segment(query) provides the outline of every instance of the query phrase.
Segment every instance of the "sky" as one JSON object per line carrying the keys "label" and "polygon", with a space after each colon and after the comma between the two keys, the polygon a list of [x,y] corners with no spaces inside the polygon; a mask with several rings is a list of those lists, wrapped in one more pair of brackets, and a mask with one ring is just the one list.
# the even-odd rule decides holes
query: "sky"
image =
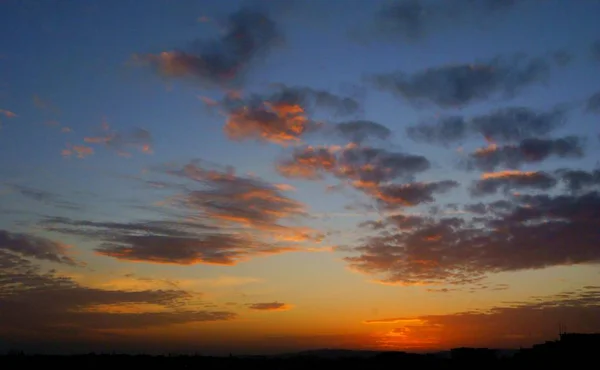
{"label": "sky", "polygon": [[221,1],[153,0],[64,1],[2,0],[0,4],[0,257],[0,350],[58,353],[109,351],[137,353],[268,354],[319,348],[434,351],[461,346],[517,348],[556,338],[559,326],[571,332],[600,332],[600,41],[600,2],[591,0],[395,0],[283,0]]}

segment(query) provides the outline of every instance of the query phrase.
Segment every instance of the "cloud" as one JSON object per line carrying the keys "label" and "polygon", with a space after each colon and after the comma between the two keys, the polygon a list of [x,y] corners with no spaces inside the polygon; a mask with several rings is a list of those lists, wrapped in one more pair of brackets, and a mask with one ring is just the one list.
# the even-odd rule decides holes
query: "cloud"
{"label": "cloud", "polygon": [[564,323],[572,332],[592,332],[600,330],[600,290],[596,287],[586,287],[549,296],[533,297],[526,301],[502,304],[488,309],[437,315],[425,315],[413,317],[371,319],[363,322],[371,324],[379,322],[380,326],[390,325],[390,330],[378,332],[375,336],[378,346],[388,346],[394,348],[415,348],[440,349],[463,347],[515,348],[522,347],[529,347],[556,337],[556,323]]}
{"label": "cloud", "polygon": [[94,154],[94,152],[93,148],[88,146],[82,145],[73,145],[67,144],[67,148],[61,151],[61,155],[64,157],[69,157],[74,155],[78,158],[82,159],[93,154]]}
{"label": "cloud", "polygon": [[[64,335],[66,327],[68,335],[77,335],[81,333],[91,335],[98,334],[107,329],[132,329],[194,322],[230,320],[236,317],[235,313],[227,312],[194,310],[193,299],[197,294],[179,290],[143,290],[135,291],[98,289],[80,285],[68,277],[61,276],[52,271],[44,273],[36,265],[0,250],[0,298],[0,337],[28,337],[32,339],[47,336],[51,338]],[[156,311],[147,311],[152,306]]]}
{"label": "cloud", "polygon": [[10,232],[6,230],[0,230],[0,251],[9,251],[20,255],[24,257],[28,257],[74,266],[80,264],[67,253],[68,246],[64,244],[40,237],[28,234]]}
{"label": "cloud", "polygon": [[467,64],[446,65],[439,67],[434,67],[419,71],[411,75],[401,72],[374,75],[371,79],[374,85],[384,91],[389,91],[398,95],[416,105],[433,104],[443,108],[455,108],[482,101],[495,97],[510,98],[527,86],[546,81],[549,74],[549,65],[545,60],[538,58],[526,58],[514,57],[509,59],[498,57],[491,60]]}
{"label": "cloud", "polygon": [[375,138],[384,140],[390,137],[391,133],[390,129],[376,122],[363,120],[359,120],[355,121],[351,121],[339,123],[335,125],[334,130],[337,133],[341,136],[349,140],[353,143],[360,144],[368,138]]}
{"label": "cloud", "polygon": [[565,113],[563,109],[557,108],[546,111],[538,111],[519,106],[497,109],[487,114],[478,115],[469,119],[462,116],[444,116],[432,122],[425,121],[407,128],[406,131],[408,136],[415,141],[433,144],[442,144],[446,146],[450,144],[460,142],[474,135],[481,135],[490,143],[507,143],[516,142],[526,139],[543,137],[565,123]]}
{"label": "cloud", "polygon": [[564,182],[568,190],[572,192],[578,192],[584,190],[592,190],[589,188],[596,186],[600,186],[600,170],[586,171],[580,170],[562,169],[555,171],[562,182]]}
{"label": "cloud", "polygon": [[134,58],[138,61],[148,63],[161,74],[167,77],[191,79],[205,85],[225,87],[239,83],[248,68],[259,56],[263,55],[271,49],[274,43],[282,39],[276,23],[265,14],[259,11],[245,8],[230,14],[224,25],[224,32],[219,38],[212,40],[196,40],[187,51],[181,50],[166,51],[155,55],[138,55]]}
{"label": "cloud", "polygon": [[415,0],[396,0],[381,8],[376,14],[374,22],[376,26],[376,35],[407,41],[422,41],[437,32],[442,32],[456,26],[489,19],[500,12],[505,12],[513,7],[517,1],[509,0],[453,1],[435,2],[426,2]]}
{"label": "cloud", "polygon": [[587,100],[586,105],[586,109],[588,112],[595,113],[600,113],[600,92],[599,92],[592,94]]}
{"label": "cloud", "polygon": [[460,186],[458,182],[450,180],[441,181],[426,183],[411,183],[399,185],[388,185],[380,186],[375,192],[375,196],[381,204],[386,208],[396,208],[402,206],[415,206],[420,204],[434,201],[434,194],[439,193],[445,193],[454,188]]}
{"label": "cloud", "polygon": [[281,84],[273,84],[274,91],[262,94],[254,94],[244,98],[240,96],[228,96],[220,103],[228,120],[223,130],[231,140],[250,140],[267,141],[284,145],[301,141],[302,137],[319,129],[321,125],[308,117],[318,109],[324,109],[332,112],[337,115],[349,115],[357,112],[360,106],[358,101],[353,98],[340,96],[327,91],[313,89],[308,87],[288,86]]}
{"label": "cloud", "polygon": [[533,172],[511,171],[501,171],[503,172],[485,173],[482,175],[482,179],[473,182],[470,191],[472,196],[480,196],[496,194],[500,189],[506,193],[515,189],[525,189],[548,190],[552,188],[557,184],[557,180],[551,175],[542,171]]}
{"label": "cloud", "polygon": [[547,111],[535,111],[531,109],[523,107],[510,107],[494,110],[490,114],[477,116],[472,119],[471,123],[473,131],[481,134],[488,140],[492,142],[513,142],[533,138],[537,138],[548,134],[565,122],[565,112],[561,109],[554,109]]}
{"label": "cloud", "polygon": [[127,150],[130,148],[137,148],[140,152],[148,154],[152,153],[152,137],[150,132],[144,129],[135,128],[128,132],[120,133],[115,130],[111,130],[109,124],[104,124],[102,127],[102,133],[97,136],[84,137],[84,142],[91,144],[103,144],[108,148],[115,151],[122,156],[128,156],[132,155]]}
{"label": "cloud", "polygon": [[446,145],[465,139],[469,133],[469,128],[468,124],[462,116],[448,116],[447,117],[443,117],[434,123],[429,123],[421,122],[420,124],[408,127],[406,130],[407,135],[412,139],[418,142],[439,143]]}
{"label": "cloud", "polygon": [[79,209],[80,207],[75,203],[61,199],[57,194],[46,191],[25,186],[21,185],[13,184],[9,184],[5,183],[6,186],[13,191],[17,192],[24,197],[35,200],[35,201],[55,206],[60,208],[71,209]]}
{"label": "cloud", "polygon": [[522,140],[519,144],[499,146],[492,144],[485,148],[479,149],[474,152],[469,154],[466,164],[467,169],[476,169],[484,171],[493,171],[499,168],[517,169],[527,163],[535,163],[540,162],[550,157],[571,158],[582,158],[584,153],[582,140],[574,136],[567,136],[567,137],[556,139],[541,139],[531,138]]}
{"label": "cloud", "polygon": [[310,179],[318,178],[320,173],[324,172],[329,173],[338,178],[351,181],[357,187],[370,187],[394,180],[411,180],[415,174],[426,171],[430,166],[429,161],[423,156],[389,151],[382,149],[358,146],[351,144],[343,148],[333,147],[306,147],[296,149],[292,155],[292,159],[283,161],[278,166],[278,170],[282,175],[290,177],[304,177]]}
{"label": "cloud", "polygon": [[3,115],[7,118],[13,118],[18,116],[13,112],[8,110],[0,109],[0,115]]}
{"label": "cloud", "polygon": [[367,238],[353,250],[360,255],[344,258],[353,270],[375,276],[381,283],[410,285],[419,284],[466,284],[476,282],[492,273],[543,268],[553,266],[600,263],[600,252],[596,244],[600,222],[600,194],[593,191],[576,195],[520,195],[509,201],[493,202],[479,208],[485,209],[486,213],[476,218],[466,217],[447,217],[419,216],[411,222],[410,227],[403,226],[404,217],[385,218],[377,234]]}
{"label": "cloud", "polygon": [[288,304],[277,302],[269,302],[265,303],[259,303],[249,304],[248,306],[250,309],[264,311],[284,311],[289,310],[293,307],[292,306]]}
{"label": "cloud", "polygon": [[130,222],[98,222],[60,218],[47,218],[41,223],[46,230],[56,232],[83,236],[99,243],[95,250],[99,254],[123,260],[187,265],[200,263],[207,264],[232,265],[256,256],[303,250],[297,243],[308,242],[312,245],[321,241],[323,234],[310,228],[290,225],[289,222],[297,222],[308,215],[302,204],[284,195],[278,187],[256,178],[239,176],[231,169],[212,168],[200,166],[200,162],[192,162],[180,168],[159,169],[160,173],[187,179],[194,187],[183,186],[175,189],[184,192],[173,197],[169,204],[177,213],[178,217],[161,220],[146,220]]}

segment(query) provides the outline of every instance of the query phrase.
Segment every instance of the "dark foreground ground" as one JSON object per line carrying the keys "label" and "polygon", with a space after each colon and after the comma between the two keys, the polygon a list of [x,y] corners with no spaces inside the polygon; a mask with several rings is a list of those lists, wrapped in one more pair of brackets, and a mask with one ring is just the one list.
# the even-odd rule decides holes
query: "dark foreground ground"
{"label": "dark foreground ground", "polygon": [[0,356],[0,369],[39,369],[43,368],[70,369],[95,369],[110,370],[115,368],[122,369],[241,369],[281,370],[308,369],[312,370],[351,369],[453,369],[474,368],[483,369],[511,369],[520,368],[527,369],[562,368],[569,367],[573,369],[594,367],[598,365],[600,348],[572,349],[568,351],[552,348],[538,348],[518,351],[508,358],[492,350],[480,349],[457,349],[445,354],[431,354],[425,355],[400,352],[374,352],[370,355],[348,353],[342,358],[330,358],[308,353],[278,357],[220,357],[198,356],[164,356],[89,354],[85,355],[57,356],[28,355],[17,353]]}

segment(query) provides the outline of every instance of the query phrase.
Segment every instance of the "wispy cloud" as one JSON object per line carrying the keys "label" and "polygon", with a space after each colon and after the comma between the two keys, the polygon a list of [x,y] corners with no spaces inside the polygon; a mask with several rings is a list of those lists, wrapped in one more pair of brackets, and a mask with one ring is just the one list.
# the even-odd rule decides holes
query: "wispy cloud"
{"label": "wispy cloud", "polygon": [[285,311],[289,310],[293,307],[292,306],[288,304],[279,302],[268,302],[264,303],[257,303],[249,304],[248,306],[250,309],[262,311]]}

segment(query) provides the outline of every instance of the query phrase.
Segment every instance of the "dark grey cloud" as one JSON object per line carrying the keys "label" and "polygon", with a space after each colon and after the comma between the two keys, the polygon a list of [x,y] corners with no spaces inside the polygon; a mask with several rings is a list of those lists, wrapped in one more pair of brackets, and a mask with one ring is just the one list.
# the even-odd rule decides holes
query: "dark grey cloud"
{"label": "dark grey cloud", "polygon": [[500,146],[492,145],[469,154],[466,164],[467,169],[478,169],[484,171],[493,171],[498,168],[517,169],[527,163],[535,163],[540,162],[550,157],[571,158],[580,158],[584,156],[583,142],[579,137],[572,136],[556,139],[538,139],[532,138],[523,140],[517,145],[508,145]]}
{"label": "dark grey cloud", "polygon": [[75,266],[80,264],[67,253],[68,247],[67,245],[44,238],[28,234],[11,232],[4,230],[0,230],[0,250],[4,250],[19,254],[24,257],[28,257]]}
{"label": "dark grey cloud", "polygon": [[[133,291],[100,289],[83,286],[69,278],[60,276],[52,271],[44,273],[39,267],[11,253],[0,250],[0,298],[0,338],[8,338],[12,336],[29,336],[36,339],[42,336],[52,336],[64,334],[63,329],[68,328],[70,334],[87,333],[98,333],[97,330],[138,328],[204,321],[229,320],[235,318],[236,314],[229,312],[207,311],[195,310],[191,304],[197,294],[179,290],[147,290]],[[124,306],[146,304],[155,305],[164,308],[163,312],[120,313],[110,309]]]}
{"label": "dark grey cloud", "polygon": [[247,8],[243,8],[231,14],[224,24],[225,30],[220,38],[212,40],[197,40],[185,50],[166,51],[155,55],[140,55],[138,59],[149,63],[161,74],[168,77],[188,78],[209,86],[230,86],[239,82],[250,65],[259,57],[265,55],[282,37],[275,22],[266,14],[260,11]]}
{"label": "dark grey cloud", "polygon": [[249,304],[248,306],[250,309],[264,311],[279,311],[288,310],[292,307],[291,306],[287,304],[279,302],[267,302],[263,303],[257,303]]}
{"label": "dark grey cloud", "polygon": [[354,249],[360,255],[345,258],[353,269],[376,277],[385,283],[408,284],[435,284],[440,283],[467,284],[479,281],[489,274],[506,271],[537,269],[553,266],[600,263],[600,251],[596,244],[600,238],[600,194],[594,191],[578,195],[523,195],[512,198],[510,205],[494,203],[485,206],[487,213],[476,220],[459,217],[438,218],[432,217],[421,217],[408,228],[402,227],[402,220],[386,219],[382,221],[386,227],[378,229],[378,234],[368,238]]}
{"label": "dark grey cloud", "polygon": [[556,171],[557,175],[565,185],[569,191],[574,192],[578,192],[584,190],[590,190],[591,187],[600,186],[600,170],[587,171],[581,170],[564,169],[560,169]]}
{"label": "dark grey cloud", "polygon": [[438,143],[446,145],[464,140],[469,135],[469,124],[462,116],[448,116],[447,117],[443,117],[433,123],[423,122],[417,125],[411,126],[406,129],[407,135],[414,140],[419,142]]}
{"label": "dark grey cloud", "polygon": [[376,191],[375,195],[381,205],[386,208],[393,208],[411,206],[416,206],[422,203],[434,202],[434,194],[442,194],[447,192],[454,188],[459,186],[458,182],[450,180],[444,180],[442,181],[426,183],[411,183],[399,185],[388,185],[380,186]]}
{"label": "dark grey cloud", "polygon": [[444,116],[432,122],[424,122],[408,127],[406,131],[409,137],[416,141],[429,143],[446,145],[460,142],[473,135],[480,135],[492,142],[517,142],[524,139],[545,137],[554,130],[564,124],[566,118],[564,109],[557,108],[546,111],[537,111],[529,108],[516,106],[494,110],[488,114],[478,115],[468,119],[462,116]]}
{"label": "dark grey cloud", "polygon": [[341,136],[353,143],[359,144],[369,138],[375,138],[384,140],[390,137],[391,133],[390,129],[376,122],[364,120],[357,120],[355,121],[349,121],[336,124],[334,130]]}
{"label": "dark grey cloud", "polygon": [[486,214],[486,213],[488,209],[486,205],[486,204],[479,202],[481,203],[471,204],[464,204],[463,209],[467,212],[468,212],[480,215]]}
{"label": "dark grey cloud", "polygon": [[588,112],[600,114],[600,92],[599,92],[592,94],[587,100],[586,105],[586,109]]}
{"label": "dark grey cloud", "polygon": [[493,111],[490,114],[477,116],[472,119],[471,123],[473,131],[481,134],[493,142],[512,142],[530,138],[538,138],[546,135],[562,125],[565,121],[565,112],[560,109],[555,109],[547,111],[535,111],[531,109],[523,107],[511,107]]}
{"label": "dark grey cloud", "polygon": [[375,86],[384,91],[389,91],[416,105],[433,104],[443,108],[455,108],[497,97],[510,98],[527,86],[546,81],[549,75],[550,68],[548,62],[541,58],[527,58],[518,56],[510,58],[497,57],[491,60],[467,64],[459,64],[428,68],[411,74],[400,72],[374,75],[371,79]]}
{"label": "dark grey cloud", "polygon": [[296,149],[293,153],[291,159],[281,161],[277,167],[280,174],[287,177],[313,179],[318,178],[323,173],[329,173],[340,179],[351,181],[353,185],[359,188],[363,188],[375,186],[381,183],[397,180],[409,181],[417,174],[425,171],[430,168],[430,162],[423,156],[397,152],[392,152],[382,149],[351,145],[344,148],[316,147],[307,147]]}
{"label": "dark grey cloud", "polygon": [[538,190],[548,190],[554,187],[558,181],[551,175],[543,171],[533,172],[509,171],[497,173],[485,174],[482,179],[474,181],[470,188],[470,194],[473,196],[482,196],[495,194],[501,191],[508,193],[514,190],[525,190],[529,189]]}
{"label": "dark grey cloud", "polygon": [[321,90],[303,86],[288,86],[284,84],[273,84],[272,86],[276,88],[274,92],[268,95],[260,96],[261,100],[276,104],[286,103],[290,105],[297,105],[311,109],[320,108],[327,109],[338,115],[350,115],[356,113],[360,110],[360,103],[356,98],[348,96],[342,96],[325,90]]}

